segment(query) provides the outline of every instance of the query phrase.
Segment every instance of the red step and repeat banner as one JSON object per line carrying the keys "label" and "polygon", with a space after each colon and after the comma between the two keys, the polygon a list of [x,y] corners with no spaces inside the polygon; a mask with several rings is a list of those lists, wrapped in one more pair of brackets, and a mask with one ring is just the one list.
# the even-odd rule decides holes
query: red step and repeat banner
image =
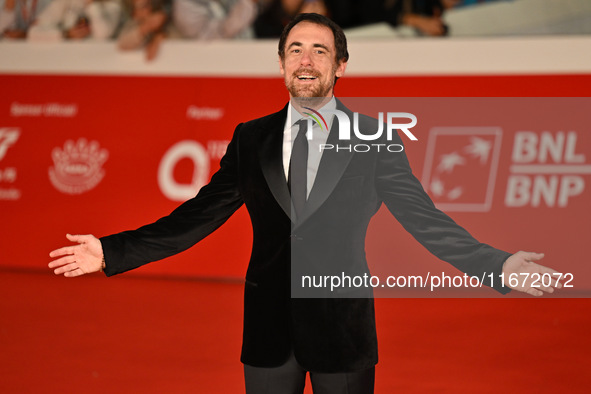
{"label": "red step and repeat banner", "polygon": [[[0,75],[0,206],[2,229],[0,240],[0,265],[6,267],[46,269],[49,251],[66,244],[65,233],[90,233],[100,236],[141,226],[166,214],[198,191],[215,172],[236,124],[282,109],[288,99],[281,78],[113,76]],[[383,111],[414,113],[418,121],[412,131],[419,141],[402,138],[414,171],[436,204],[480,240],[511,252],[522,250],[545,252],[544,263],[572,276],[573,291],[591,291],[591,272],[584,251],[590,239],[591,199],[591,168],[590,99],[583,97],[591,84],[591,75],[540,75],[536,76],[346,77],[339,81],[335,92],[342,97],[409,97],[388,102]],[[176,276],[224,278],[244,277],[252,238],[247,212],[242,207],[221,229],[185,253],[139,269],[140,273]],[[408,275],[455,270],[438,261],[413,240],[383,208],[371,223],[366,251],[374,272],[383,275]]]}

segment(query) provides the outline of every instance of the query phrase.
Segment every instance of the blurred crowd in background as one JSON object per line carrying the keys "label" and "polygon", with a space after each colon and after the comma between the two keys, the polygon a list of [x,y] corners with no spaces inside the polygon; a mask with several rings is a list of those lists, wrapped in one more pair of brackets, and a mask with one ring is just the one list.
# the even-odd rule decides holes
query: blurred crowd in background
{"label": "blurred crowd in background", "polygon": [[478,2],[478,0],[0,0],[0,30],[4,38],[27,38],[35,40],[85,39],[89,38],[101,40],[116,39],[123,50],[151,44],[155,45],[164,37],[195,39],[199,40],[238,38],[269,38],[278,37],[284,25],[297,13],[314,12],[329,16],[344,28],[354,27],[385,21],[393,26],[404,25],[415,27],[421,34],[439,36],[447,31],[440,17],[447,8]]}
{"label": "blurred crowd in background", "polygon": [[451,8],[468,6],[496,0],[0,0],[0,32],[3,39],[39,41],[84,40],[116,40],[118,47],[122,50],[145,48],[148,60],[154,58],[163,39],[170,38],[201,40],[247,38],[273,38],[279,36],[285,24],[297,13],[314,12],[327,15],[345,29],[380,23],[385,23],[393,27],[405,27],[413,29],[417,35],[432,36],[445,36],[449,30],[441,16]]}

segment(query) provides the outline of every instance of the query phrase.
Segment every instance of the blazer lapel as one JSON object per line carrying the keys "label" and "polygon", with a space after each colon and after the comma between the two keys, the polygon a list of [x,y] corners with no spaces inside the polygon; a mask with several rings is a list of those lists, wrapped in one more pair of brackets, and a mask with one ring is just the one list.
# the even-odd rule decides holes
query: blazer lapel
{"label": "blazer lapel", "polygon": [[288,216],[291,218],[292,214],[292,209],[291,200],[284,171],[282,154],[283,148],[283,131],[285,122],[287,115],[287,104],[282,110],[272,115],[266,123],[262,125],[260,130],[261,134],[259,148],[259,154],[262,171],[273,196]]}

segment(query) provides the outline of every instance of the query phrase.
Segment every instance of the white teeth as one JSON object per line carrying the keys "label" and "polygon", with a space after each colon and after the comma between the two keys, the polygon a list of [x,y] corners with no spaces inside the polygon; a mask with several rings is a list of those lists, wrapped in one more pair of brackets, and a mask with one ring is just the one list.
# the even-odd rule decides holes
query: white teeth
{"label": "white teeth", "polygon": [[312,79],[316,79],[316,77],[315,76],[305,75],[300,75],[299,77],[298,75],[298,79],[303,80]]}

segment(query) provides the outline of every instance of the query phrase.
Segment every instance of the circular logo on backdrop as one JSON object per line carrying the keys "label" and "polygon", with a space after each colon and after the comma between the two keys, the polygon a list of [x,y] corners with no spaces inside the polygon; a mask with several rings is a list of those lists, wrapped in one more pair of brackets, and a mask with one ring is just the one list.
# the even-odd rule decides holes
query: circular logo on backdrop
{"label": "circular logo on backdrop", "polygon": [[67,140],[64,144],[63,148],[57,147],[52,150],[52,157],[54,164],[49,170],[49,178],[54,187],[62,193],[74,195],[83,193],[92,189],[98,185],[105,175],[105,171],[102,167],[107,159],[109,154],[106,149],[102,149],[97,141],[88,142],[85,138],[81,138],[76,141],[71,140]]}
{"label": "circular logo on backdrop", "polygon": [[[175,201],[184,201],[195,196],[202,186],[206,184],[209,176],[210,168],[210,159],[207,151],[199,142],[191,140],[184,140],[175,144],[169,148],[162,158],[158,170],[158,182],[161,192],[169,199]],[[185,158],[189,159],[194,163],[193,176],[191,182],[187,184],[177,182],[174,177],[174,170],[178,162]]]}

